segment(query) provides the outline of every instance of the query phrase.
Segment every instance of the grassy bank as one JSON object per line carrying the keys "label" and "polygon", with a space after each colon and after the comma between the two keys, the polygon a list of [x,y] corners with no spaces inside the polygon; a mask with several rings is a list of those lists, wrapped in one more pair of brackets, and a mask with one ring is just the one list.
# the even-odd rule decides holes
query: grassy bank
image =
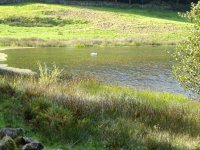
{"label": "grassy bank", "polygon": [[51,75],[46,74],[44,70],[40,68],[41,72],[40,77],[28,77],[28,78],[8,76],[0,76],[0,127],[24,127],[29,133],[42,141],[50,149],[56,148],[71,149],[126,149],[153,150],[157,149],[168,150],[198,150],[200,146],[200,103],[192,101],[180,95],[174,95],[167,93],[161,93],[149,91],[143,91],[104,84],[97,81],[93,77],[83,76],[78,76],[60,75],[59,70],[54,70]]}
{"label": "grassy bank", "polygon": [[100,45],[103,46],[134,45],[151,44],[175,44],[185,37],[188,25],[185,20],[179,17],[176,11],[162,10],[153,10],[146,8],[123,8],[101,7],[74,6],[50,4],[30,3],[23,3],[25,4],[7,5],[1,5],[0,8],[0,45],[3,46],[57,46],[75,46],[80,47]]}

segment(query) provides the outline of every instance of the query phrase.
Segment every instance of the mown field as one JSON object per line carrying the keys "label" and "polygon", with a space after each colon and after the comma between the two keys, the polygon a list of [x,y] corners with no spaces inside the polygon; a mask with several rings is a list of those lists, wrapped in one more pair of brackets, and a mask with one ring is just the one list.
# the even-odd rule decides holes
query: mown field
{"label": "mown field", "polygon": [[38,77],[20,77],[4,75],[0,76],[0,127],[23,127],[28,133],[28,134],[44,143],[45,147],[50,150],[56,149],[60,148],[64,150],[71,149],[83,149],[94,150],[111,149],[118,150],[124,149],[131,150],[199,150],[200,146],[200,103],[188,99],[180,95],[175,95],[168,93],[162,93],[150,91],[144,91],[122,87],[107,85],[97,81],[94,77],[84,76],[73,76],[66,74],[61,74],[59,70],[55,68],[49,75],[45,68],[40,68],[40,73]]}
{"label": "mown field", "polygon": [[72,6],[66,5],[46,4],[38,3],[22,3],[24,4],[6,5],[0,5],[0,45],[3,46],[77,46],[79,47],[101,45],[110,45],[114,46],[121,45],[131,45],[154,44],[174,44],[186,37],[187,29],[189,25],[186,21],[178,15],[178,12],[166,10],[152,10],[145,8],[144,9],[138,8],[123,8],[101,7]]}

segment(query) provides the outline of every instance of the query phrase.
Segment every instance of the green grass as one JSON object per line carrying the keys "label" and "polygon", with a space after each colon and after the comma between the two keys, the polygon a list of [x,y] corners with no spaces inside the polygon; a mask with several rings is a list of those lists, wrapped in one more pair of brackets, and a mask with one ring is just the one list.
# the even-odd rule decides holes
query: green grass
{"label": "green grass", "polygon": [[[70,76],[62,75],[61,75],[58,69],[56,72],[48,72],[38,77],[20,77],[4,75],[0,77],[0,127],[24,127],[28,134],[44,143],[47,148],[51,150],[60,148],[65,149],[124,149],[153,150],[157,149],[164,150],[198,150],[200,147],[200,103],[188,99],[181,95],[175,95],[168,93],[162,93],[150,91],[145,91],[103,84],[91,77],[83,76]],[[152,44],[175,44],[182,39],[186,35],[188,24],[182,19],[175,12],[133,8],[129,9],[92,7],[69,6],[52,4],[24,3],[26,4],[0,6],[0,42],[2,46],[62,46],[73,45],[80,47],[99,45],[129,45]]]}
{"label": "green grass", "polygon": [[5,46],[70,46],[77,45],[78,47],[99,45],[129,45],[152,44],[175,44],[186,36],[188,24],[185,20],[178,16],[178,12],[163,10],[155,10],[136,8],[123,8],[101,7],[72,6],[51,4],[29,3],[23,3],[25,4],[7,5],[0,5],[0,45]]}
{"label": "green grass", "polygon": [[157,149],[168,150],[198,150],[200,146],[200,103],[188,99],[181,95],[175,95],[168,93],[163,93],[148,91],[141,91],[134,89],[127,88],[103,84],[88,76],[67,76],[60,73],[56,77],[52,71],[45,75],[51,78],[57,78],[50,83],[42,77],[32,77],[0,76],[0,127],[24,127],[29,133],[29,134],[43,142],[49,149],[59,148],[68,149],[126,149],[153,150]]}

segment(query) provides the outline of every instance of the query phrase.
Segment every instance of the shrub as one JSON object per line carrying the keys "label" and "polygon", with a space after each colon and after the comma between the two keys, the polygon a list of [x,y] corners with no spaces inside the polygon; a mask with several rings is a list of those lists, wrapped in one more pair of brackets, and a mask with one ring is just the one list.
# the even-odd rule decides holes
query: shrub
{"label": "shrub", "polygon": [[189,89],[189,90],[198,94],[200,94],[200,2],[197,4],[192,4],[192,10],[185,15],[185,17],[189,18],[194,24],[192,28],[191,29],[190,34],[186,40],[182,42],[178,45],[176,54],[175,55],[176,60],[178,63],[174,67],[174,73],[176,77],[180,83],[185,89]]}

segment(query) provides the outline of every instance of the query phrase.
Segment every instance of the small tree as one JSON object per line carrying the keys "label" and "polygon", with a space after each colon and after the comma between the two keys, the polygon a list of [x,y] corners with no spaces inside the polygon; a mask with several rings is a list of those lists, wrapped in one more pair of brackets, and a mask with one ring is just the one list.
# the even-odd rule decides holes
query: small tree
{"label": "small tree", "polygon": [[187,12],[184,16],[189,19],[194,23],[191,28],[190,33],[186,40],[178,44],[175,56],[177,63],[178,64],[174,65],[173,69],[175,76],[184,88],[196,93],[200,95],[200,2],[199,0],[198,4],[192,4],[192,8],[190,12]]}

